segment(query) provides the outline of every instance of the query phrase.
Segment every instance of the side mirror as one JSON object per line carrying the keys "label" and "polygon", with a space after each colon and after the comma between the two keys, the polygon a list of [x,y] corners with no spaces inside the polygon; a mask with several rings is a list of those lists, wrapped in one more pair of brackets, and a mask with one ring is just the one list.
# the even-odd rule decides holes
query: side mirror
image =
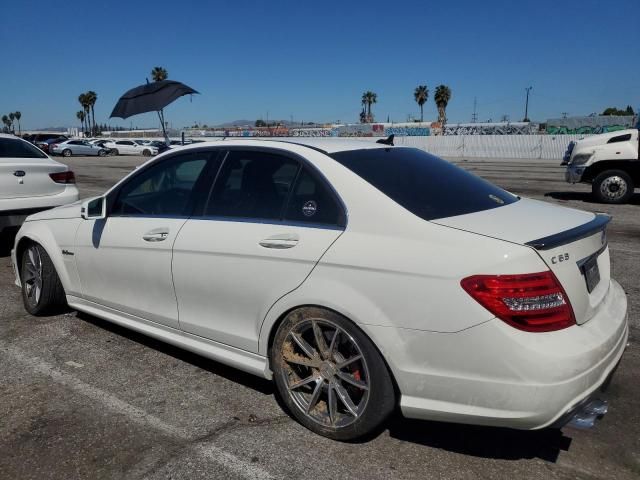
{"label": "side mirror", "polygon": [[82,202],[81,207],[81,217],[86,220],[92,219],[96,220],[106,218],[106,201],[105,197],[98,197],[96,198],[90,199]]}

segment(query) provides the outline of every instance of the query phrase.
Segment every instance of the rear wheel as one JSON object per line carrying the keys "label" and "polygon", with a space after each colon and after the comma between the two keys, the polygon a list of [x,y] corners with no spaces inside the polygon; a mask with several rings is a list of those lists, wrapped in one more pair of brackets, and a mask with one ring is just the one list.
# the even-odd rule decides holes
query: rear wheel
{"label": "rear wheel", "polygon": [[23,254],[21,272],[22,294],[25,308],[30,314],[39,316],[60,312],[67,303],[64,290],[52,261],[43,247],[36,243],[31,243]]}
{"label": "rear wheel", "polygon": [[62,155],[65,157],[69,157],[73,154],[72,153],[70,149],[65,149],[64,151],[63,149]]}
{"label": "rear wheel", "polygon": [[143,152],[143,156],[147,157],[150,156],[151,156],[151,151],[147,149],[146,148]]}
{"label": "rear wheel", "polygon": [[333,439],[347,441],[369,435],[379,429],[395,407],[395,395],[391,377],[385,364],[372,342],[351,322],[334,312],[314,307],[295,310],[285,318],[276,333],[270,354],[270,360],[278,393],[289,410],[298,421],[313,432]]}
{"label": "rear wheel", "polygon": [[629,201],[633,195],[634,191],[634,186],[633,181],[629,174],[622,170],[606,170],[598,175],[592,182],[592,190],[593,194],[599,201],[604,203],[619,204],[625,203]]}

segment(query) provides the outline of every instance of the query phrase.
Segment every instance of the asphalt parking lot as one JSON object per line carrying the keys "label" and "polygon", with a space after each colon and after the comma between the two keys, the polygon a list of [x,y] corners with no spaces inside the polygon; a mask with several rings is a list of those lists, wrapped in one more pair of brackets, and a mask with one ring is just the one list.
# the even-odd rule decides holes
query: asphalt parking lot
{"label": "asphalt parking lot", "polygon": [[[560,479],[579,478],[636,479],[640,477],[640,281],[640,193],[629,205],[610,206],[593,203],[587,186],[564,184],[558,162],[468,160],[456,163],[515,193],[561,205],[613,214],[614,219],[608,230],[614,276],[628,292],[632,340],[606,396],[610,403],[610,413],[590,432],[566,428],[561,431],[523,432],[393,418],[382,435],[363,443],[343,444],[316,436],[289,418],[278,405],[270,383],[123,329],[96,318],[75,312],[47,318],[31,318],[23,309],[19,290],[15,288],[6,244],[0,253],[0,479],[57,478],[150,478],[154,479],[245,478],[398,478],[480,478],[503,479],[519,478]],[[82,197],[98,195],[146,159],[132,157],[78,158],[64,159],[74,168]]]}

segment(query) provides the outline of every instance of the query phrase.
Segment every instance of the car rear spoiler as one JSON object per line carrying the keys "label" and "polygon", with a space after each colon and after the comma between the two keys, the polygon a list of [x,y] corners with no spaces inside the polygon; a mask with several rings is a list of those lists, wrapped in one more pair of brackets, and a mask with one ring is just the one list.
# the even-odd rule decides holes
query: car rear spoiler
{"label": "car rear spoiler", "polygon": [[595,218],[589,222],[565,231],[545,237],[540,238],[526,243],[526,245],[530,246],[538,250],[548,250],[592,235],[599,230],[605,231],[607,225],[611,220],[611,216],[604,214],[596,214]]}

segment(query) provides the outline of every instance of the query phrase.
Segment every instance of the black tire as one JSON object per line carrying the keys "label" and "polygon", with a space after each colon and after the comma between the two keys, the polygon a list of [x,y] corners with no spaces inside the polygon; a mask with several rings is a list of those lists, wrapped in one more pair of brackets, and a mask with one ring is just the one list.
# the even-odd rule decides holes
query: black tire
{"label": "black tire", "polygon": [[100,150],[99,150],[98,154],[101,158],[102,157],[106,156],[108,152],[106,150],[102,149]]}
{"label": "black tire", "polygon": [[[380,354],[369,338],[350,321],[335,312],[316,307],[304,307],[291,312],[281,323],[274,337],[270,352],[270,360],[278,395],[284,405],[298,422],[315,433],[338,441],[351,441],[377,433],[396,406],[395,391],[390,373]],[[312,351],[313,355],[305,355],[305,347],[307,352]]]}
{"label": "black tire", "polygon": [[72,153],[70,149],[65,149],[64,151],[63,149],[62,155],[65,157],[69,157],[73,154]]}
{"label": "black tire", "polygon": [[151,151],[147,149],[146,149],[144,150],[143,151],[143,156],[147,157],[151,156]]}
{"label": "black tire", "polygon": [[[22,255],[21,264],[21,272],[22,294],[25,309],[31,314],[37,316],[42,316],[60,313],[64,310],[67,304],[64,289],[50,257],[42,246],[34,242],[29,244]],[[33,268],[38,269],[39,265],[40,282],[39,283],[40,291],[39,295],[36,295],[36,282],[30,277],[33,271]]]}
{"label": "black tire", "polygon": [[110,154],[115,156],[119,155],[119,151],[116,149],[111,149],[110,152]]}
{"label": "black tire", "polygon": [[621,204],[626,203],[630,200],[634,193],[634,185],[631,176],[626,172],[622,170],[606,170],[596,176],[592,183],[592,192],[596,199],[602,203],[617,204]]}

